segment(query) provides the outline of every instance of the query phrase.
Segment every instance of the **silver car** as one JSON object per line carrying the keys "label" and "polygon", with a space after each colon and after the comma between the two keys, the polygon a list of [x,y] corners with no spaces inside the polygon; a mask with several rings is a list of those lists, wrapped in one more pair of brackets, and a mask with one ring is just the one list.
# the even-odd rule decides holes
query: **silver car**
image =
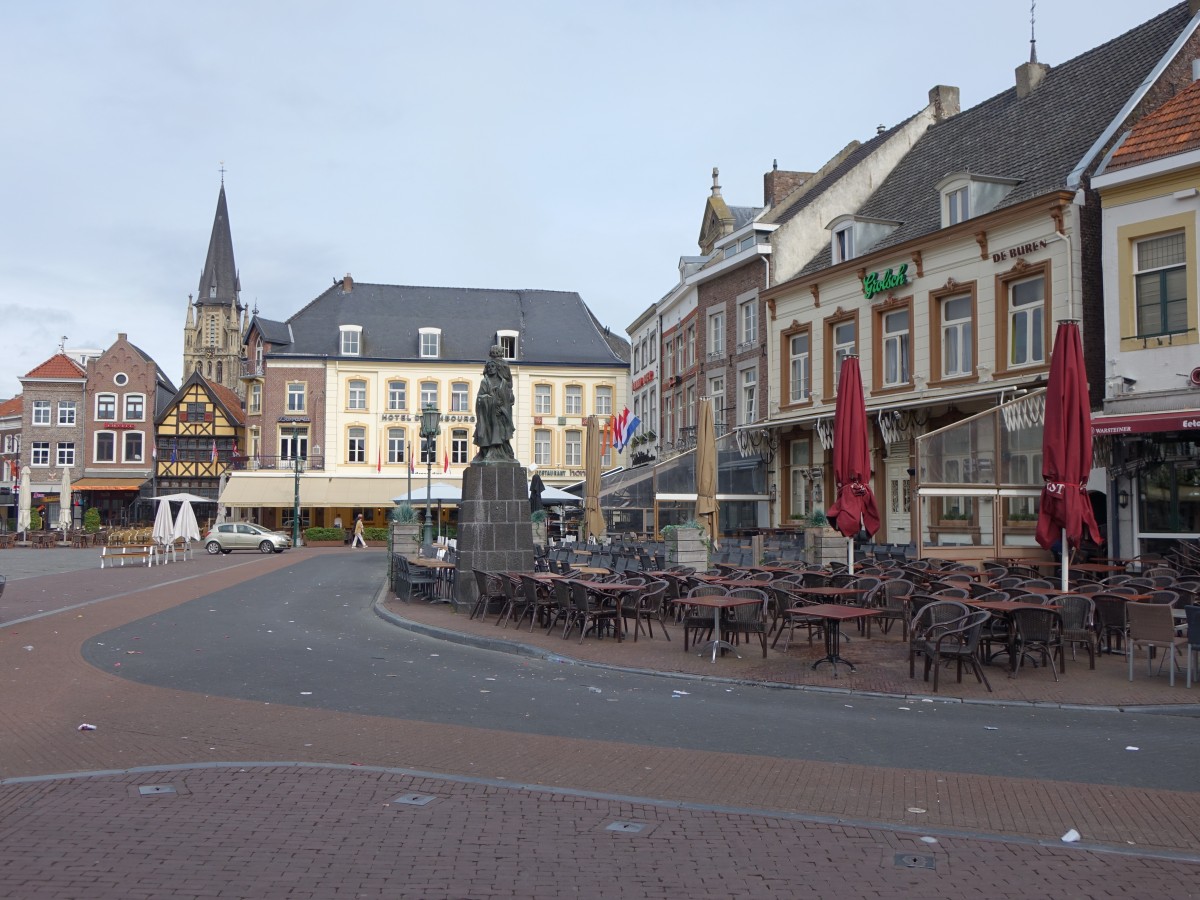
{"label": "silver car", "polygon": [[291,547],[291,537],[281,532],[272,531],[256,524],[239,522],[218,524],[209,531],[205,538],[205,548],[209,554],[229,553],[234,550],[251,550],[256,549],[263,553],[275,552],[280,553]]}

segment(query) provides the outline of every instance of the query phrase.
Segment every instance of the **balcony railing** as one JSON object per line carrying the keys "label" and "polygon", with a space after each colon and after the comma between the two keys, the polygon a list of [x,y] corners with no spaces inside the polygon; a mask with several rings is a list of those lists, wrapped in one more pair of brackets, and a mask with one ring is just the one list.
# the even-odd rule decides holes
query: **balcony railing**
{"label": "balcony railing", "polygon": [[[230,468],[235,471],[264,471],[277,470],[290,472],[294,470],[294,460],[293,456],[265,455],[260,454],[253,456],[234,456],[231,460]],[[302,470],[307,471],[324,471],[324,455],[310,455],[301,458]]]}

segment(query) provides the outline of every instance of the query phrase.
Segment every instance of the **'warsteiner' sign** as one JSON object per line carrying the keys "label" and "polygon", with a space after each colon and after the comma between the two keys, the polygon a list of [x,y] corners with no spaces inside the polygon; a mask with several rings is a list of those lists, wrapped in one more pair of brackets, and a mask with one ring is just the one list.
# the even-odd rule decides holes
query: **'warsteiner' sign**
{"label": "'warsteiner' sign", "polygon": [[909,264],[901,264],[897,270],[887,269],[882,276],[878,273],[868,274],[862,281],[864,296],[869,300],[878,294],[908,284],[907,272]]}

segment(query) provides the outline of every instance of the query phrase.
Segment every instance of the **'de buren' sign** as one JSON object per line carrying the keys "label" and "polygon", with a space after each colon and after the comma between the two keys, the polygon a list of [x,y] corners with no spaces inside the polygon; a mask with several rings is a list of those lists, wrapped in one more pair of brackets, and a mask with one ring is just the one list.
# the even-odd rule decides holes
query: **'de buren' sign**
{"label": "'de buren' sign", "polygon": [[883,274],[873,273],[866,275],[862,282],[864,295],[869,300],[878,294],[908,284],[907,272],[909,264],[901,264],[897,270],[887,269]]}

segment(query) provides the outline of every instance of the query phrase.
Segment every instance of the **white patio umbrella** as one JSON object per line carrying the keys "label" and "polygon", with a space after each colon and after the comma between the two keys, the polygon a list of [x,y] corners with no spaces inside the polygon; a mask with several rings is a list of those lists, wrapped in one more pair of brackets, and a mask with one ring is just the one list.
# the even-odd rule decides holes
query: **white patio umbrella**
{"label": "white patio umbrella", "polygon": [[175,519],[172,531],[172,539],[181,539],[188,542],[199,541],[201,537],[197,520],[190,500],[183,500],[179,512]]}
{"label": "white patio umbrella", "polygon": [[170,500],[160,499],[154,525],[152,531],[152,537],[155,542],[164,546],[172,543],[174,527],[170,506]]}
{"label": "white patio umbrella", "polygon": [[69,469],[64,468],[62,474],[59,503],[59,521],[58,526],[64,533],[72,527],[71,478]]}
{"label": "white patio umbrella", "polygon": [[583,501],[582,497],[551,486],[545,486],[541,495],[542,505],[562,505],[569,504],[582,505]]}
{"label": "white patio umbrella", "polygon": [[31,473],[29,465],[24,465],[21,471],[21,480],[18,497],[17,529],[22,535],[22,540],[27,540],[31,519]]}

